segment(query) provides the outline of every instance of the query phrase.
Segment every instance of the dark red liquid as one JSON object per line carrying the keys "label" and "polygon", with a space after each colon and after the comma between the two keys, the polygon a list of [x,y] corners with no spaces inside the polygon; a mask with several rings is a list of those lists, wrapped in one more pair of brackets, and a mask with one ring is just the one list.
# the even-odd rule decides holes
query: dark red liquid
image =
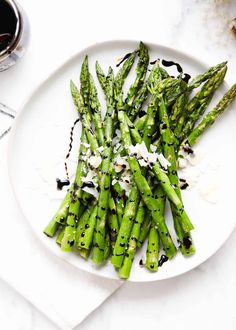
{"label": "dark red liquid", "polygon": [[17,19],[13,9],[11,7],[8,3],[8,2],[4,0],[0,0],[0,52],[4,50],[11,42],[14,36],[16,29],[17,23]]}

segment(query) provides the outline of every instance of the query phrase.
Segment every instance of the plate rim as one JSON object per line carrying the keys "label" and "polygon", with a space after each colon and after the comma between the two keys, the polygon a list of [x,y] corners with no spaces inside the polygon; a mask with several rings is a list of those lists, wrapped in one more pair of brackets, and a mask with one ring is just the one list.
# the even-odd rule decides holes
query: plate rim
{"label": "plate rim", "polygon": [[[60,254],[46,246],[43,240],[43,236],[38,235],[34,229],[24,211],[19,200],[15,189],[11,172],[10,157],[12,147],[14,142],[14,138],[16,135],[16,131],[18,124],[26,106],[48,80],[53,78],[55,76],[68,65],[85,52],[88,52],[95,47],[104,47],[112,43],[128,43],[126,44],[134,43],[138,44],[141,40],[133,39],[118,39],[108,39],[90,44],[77,51],[71,56],[69,57],[47,75],[37,84],[20,105],[12,125],[7,147],[7,173],[12,191],[17,205],[26,222],[27,222],[31,230],[41,244],[53,255],[74,267],[80,271],[86,272],[95,276],[109,280],[115,280],[121,282],[146,283],[166,280],[183,275],[193,270],[203,264],[218,252],[227,241],[230,236],[236,228],[236,221],[230,230],[225,240],[204,260],[190,269],[186,269],[172,276],[167,276],[164,278],[153,278],[141,280],[134,280],[130,279],[124,280],[118,277],[109,276],[100,272],[93,272],[92,270],[80,268],[70,261],[60,255]],[[149,47],[158,47],[166,51],[174,52],[179,56],[184,56],[197,63],[206,69],[212,66],[188,52],[182,51],[177,48],[175,48],[152,42],[147,40],[143,42]],[[223,87],[229,89],[229,85],[226,78],[223,83]]]}

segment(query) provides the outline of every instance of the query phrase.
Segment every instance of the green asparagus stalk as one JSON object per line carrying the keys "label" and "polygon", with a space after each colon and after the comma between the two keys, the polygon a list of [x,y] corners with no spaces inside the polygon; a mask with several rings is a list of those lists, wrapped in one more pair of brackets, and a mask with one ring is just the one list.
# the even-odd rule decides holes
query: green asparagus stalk
{"label": "green asparagus stalk", "polygon": [[90,102],[90,82],[89,75],[88,60],[88,56],[86,55],[82,64],[80,76],[80,85],[81,83],[80,89],[80,93],[82,97],[83,103],[86,108],[89,109]]}
{"label": "green asparagus stalk", "polygon": [[75,181],[71,199],[66,223],[67,224],[62,241],[61,246],[62,251],[71,251],[75,240],[75,228],[78,221],[78,215],[81,204],[80,199],[82,192],[82,178],[86,173],[86,163],[83,159],[83,155],[87,153],[87,149],[85,145],[87,142],[87,137],[91,145],[91,148],[95,150],[98,146],[96,138],[91,128],[91,119],[88,108],[89,104],[90,90],[89,77],[88,64],[88,60],[87,55],[82,65],[80,77],[81,85],[81,96],[75,84],[71,80],[71,92],[76,108],[81,115],[83,122],[83,128],[80,149],[79,162]]}
{"label": "green asparagus stalk", "polygon": [[194,129],[187,138],[182,145],[187,145],[191,147],[195,144],[202,135],[210,126],[214,124],[215,120],[221,115],[234,100],[236,96],[236,84],[234,84],[226,93],[219,102],[214,109],[210,111]]}
{"label": "green asparagus stalk", "polygon": [[198,119],[202,116],[209,104],[215,91],[217,90],[223,81],[227,70],[227,66],[226,66],[221,70],[219,71],[208,80],[204,85],[200,91],[189,103],[187,106],[186,113],[186,121],[187,121],[184,127],[183,128],[179,138],[181,143],[182,141],[184,136],[188,136],[189,135]]}
{"label": "green asparagus stalk", "polygon": [[56,243],[60,245],[61,245],[61,242],[64,235],[65,227],[66,226],[60,228],[62,229],[59,229],[59,232],[57,236]]}
{"label": "green asparagus stalk", "polygon": [[94,247],[93,245],[92,259],[95,263],[100,264],[104,262],[104,253],[106,234],[106,220],[108,208],[108,203],[110,194],[111,172],[111,168],[112,146],[113,130],[114,108],[114,77],[113,72],[114,71],[110,70],[110,76],[107,80],[107,112],[105,118],[104,125],[105,147],[102,156],[103,160],[102,161],[101,168],[102,174],[100,180],[100,192],[98,202],[97,221],[96,226],[96,230],[93,241]]}
{"label": "green asparagus stalk", "polygon": [[119,276],[122,278],[126,279],[129,277],[132,265],[137,247],[137,243],[140,235],[140,231],[145,215],[145,208],[142,202],[140,202],[136,215],[134,223],[129,240],[128,248],[126,251],[124,259],[123,264],[119,271]]}
{"label": "green asparagus stalk", "polygon": [[197,76],[192,79],[189,84],[188,89],[189,92],[198,87],[204,82],[209,79],[219,71],[227,65],[227,62],[223,62],[219,64],[210,68],[204,73]]}
{"label": "green asparagus stalk", "polygon": [[[82,233],[86,233],[86,232],[88,228],[87,223],[88,225],[88,221],[93,211],[95,206],[93,202],[92,204],[88,205],[84,212],[80,218],[76,229],[76,238],[75,236],[76,241],[76,245],[79,249],[81,246],[79,245],[81,238],[85,235]],[[82,248],[84,247],[82,244]]]}
{"label": "green asparagus stalk", "polygon": [[147,47],[141,42],[140,41],[139,50],[139,60],[136,69],[136,77],[134,82],[130,87],[125,102],[127,106],[128,104],[128,108],[132,107],[133,103],[138,91],[139,91],[141,86],[143,85],[145,78],[149,62],[149,56]]}
{"label": "green asparagus stalk", "polygon": [[106,232],[105,240],[104,253],[104,260],[107,260],[109,258],[111,250],[111,245],[110,238],[108,232]]}
{"label": "green asparagus stalk", "polygon": [[146,214],[140,230],[140,234],[138,239],[137,246],[139,248],[141,248],[149,232],[151,224],[151,218],[149,213],[147,211]]}
{"label": "green asparagus stalk", "polygon": [[69,209],[66,221],[66,226],[63,238],[61,242],[61,249],[64,251],[71,251],[75,241],[76,226],[78,222],[78,215],[81,204],[80,199],[82,192],[82,178],[86,173],[86,163],[83,159],[83,154],[87,152],[87,148],[84,146],[87,142],[86,135],[84,130],[82,130],[80,147],[78,164],[76,173],[76,177],[73,185],[73,189],[71,193],[71,197],[70,202]]}
{"label": "green asparagus stalk", "polygon": [[[122,92],[122,88],[124,84],[125,80],[131,69],[134,63],[136,52],[132,52],[134,53],[131,53],[127,60],[125,61],[123,65],[119,70],[115,78],[115,82],[116,86],[115,91],[115,97],[117,101],[121,101],[120,100],[123,94]],[[123,104],[123,99],[122,102]]]}
{"label": "green asparagus stalk", "polygon": [[116,240],[119,229],[119,225],[117,213],[116,205],[113,198],[110,196],[108,203],[109,207],[109,212],[110,210],[108,217],[108,223],[110,230],[110,236],[112,244],[114,245],[114,243]]}
{"label": "green asparagus stalk", "polygon": [[81,248],[78,248],[77,250],[79,254],[83,259],[87,260],[89,258],[90,250]]}
{"label": "green asparagus stalk", "polygon": [[113,256],[112,254],[111,263],[115,266],[113,267],[119,268],[121,267],[124,259],[126,249],[128,245],[130,235],[133,225],[134,220],[136,215],[137,209],[139,202],[139,192],[135,184],[133,184],[126,204],[121,225],[118,234],[113,251]]}
{"label": "green asparagus stalk", "polygon": [[77,242],[77,247],[85,249],[90,249],[93,240],[94,230],[96,225],[97,207],[95,205],[91,212],[89,218],[88,216],[88,220],[84,225],[84,231],[81,232],[80,237],[78,237]]}
{"label": "green asparagus stalk", "polygon": [[[174,188],[176,193],[182,203],[182,198],[181,193],[177,171],[177,163],[175,153],[175,142],[173,138],[173,134],[170,128],[167,112],[166,106],[164,101],[162,97],[159,106],[159,118],[161,123],[160,127],[160,131],[162,139],[163,150],[165,158],[168,160],[170,165],[168,167],[169,178],[171,183]],[[180,249],[183,255],[189,255],[194,253],[195,249],[193,245],[190,232],[187,232],[183,229],[181,219],[178,212],[176,210],[175,206],[171,203],[171,208],[173,217],[175,230],[180,244]]]}
{"label": "green asparagus stalk", "polygon": [[[189,93],[187,92],[185,92],[178,97],[174,104],[172,108],[172,112],[170,116],[170,125],[172,130],[174,130],[183,113],[187,103],[188,103],[188,97]],[[181,123],[180,127],[182,127],[183,123]],[[184,117],[183,116],[182,121],[184,121]]]}
{"label": "green asparagus stalk", "polygon": [[101,113],[101,107],[100,103],[98,99],[97,90],[92,76],[91,74],[89,75],[90,81],[90,108],[92,115],[93,120],[95,125],[96,131],[97,140],[98,140],[100,146],[104,145],[104,136],[102,120]]}
{"label": "green asparagus stalk", "polygon": [[147,117],[147,115],[143,115],[145,116],[140,117],[135,124],[135,128],[140,131],[143,130]]}
{"label": "green asparagus stalk", "polygon": [[154,272],[157,271],[158,267],[159,246],[159,235],[157,229],[156,230],[155,226],[152,226],[149,233],[148,242],[146,253],[146,266],[149,270]]}
{"label": "green asparagus stalk", "polygon": [[97,77],[104,93],[106,95],[107,78],[106,77],[98,61],[97,60],[95,65]]}

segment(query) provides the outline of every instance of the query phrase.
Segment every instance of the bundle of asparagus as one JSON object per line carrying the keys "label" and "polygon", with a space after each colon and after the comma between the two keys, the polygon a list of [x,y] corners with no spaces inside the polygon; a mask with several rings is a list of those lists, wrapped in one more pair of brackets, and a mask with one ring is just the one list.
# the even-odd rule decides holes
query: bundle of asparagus
{"label": "bundle of asparagus", "polygon": [[[191,232],[194,228],[184,208],[181,192],[181,187],[177,172],[178,166],[178,158],[193,152],[192,148],[196,142],[225,110],[236,96],[236,84],[231,87],[214,109],[203,116],[215,92],[223,81],[227,70],[227,63],[223,62],[211,68],[188,83],[184,80],[184,74],[180,73],[177,77],[171,77],[157,60],[148,74],[149,56],[147,47],[140,41],[139,48],[126,56],[116,76],[110,66],[106,77],[98,62],[96,64],[96,72],[106,100],[106,113],[103,119],[96,87],[92,76],[89,71],[87,55],[82,65],[80,77],[80,91],[71,80],[71,94],[82,125],[81,139],[76,176],[58,210],[43,232],[50,237],[57,235],[56,241],[63,251],[77,250],[81,257],[88,259],[90,255],[93,262],[99,265],[105,262],[111,256],[111,263],[118,271],[121,278],[129,277],[136,250],[140,248],[147,238],[146,260],[144,264],[150,271],[157,271],[159,266],[176,255],[178,248],[185,257],[195,253]],[[168,199],[170,203],[178,246],[176,248],[165,221],[165,206]],[[136,69],[136,77],[124,99],[123,86],[137,56],[139,57]],[[199,87],[199,91],[192,97],[193,90]],[[161,248],[164,254],[159,258]]]}

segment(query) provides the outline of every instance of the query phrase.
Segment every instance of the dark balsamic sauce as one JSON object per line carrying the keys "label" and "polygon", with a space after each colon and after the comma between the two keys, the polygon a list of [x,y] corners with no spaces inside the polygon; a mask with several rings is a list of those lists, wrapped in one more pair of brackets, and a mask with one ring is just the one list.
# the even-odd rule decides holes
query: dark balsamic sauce
{"label": "dark balsamic sauce", "polygon": [[87,187],[90,188],[94,188],[95,186],[93,182],[91,181],[87,181],[89,182],[85,182],[83,183],[81,188]]}
{"label": "dark balsamic sauce", "polygon": [[158,61],[160,61],[159,57],[158,59],[150,62],[151,65],[156,65],[154,64]]}
{"label": "dark balsamic sauce", "polygon": [[192,154],[195,152],[189,147],[191,146],[185,145],[183,148],[184,151],[188,154]]}
{"label": "dark balsamic sauce", "polygon": [[158,262],[158,267],[161,267],[164,263],[168,261],[168,257],[165,255],[161,255],[161,257]]}
{"label": "dark balsamic sauce", "polygon": [[184,237],[183,240],[183,244],[187,250],[188,249],[191,247],[192,243],[192,241],[190,237],[188,236],[186,237]]}
{"label": "dark balsamic sauce", "polygon": [[61,189],[65,186],[69,186],[70,185],[70,181],[68,179],[62,180],[61,181],[58,177],[56,180],[57,184],[57,189],[59,190],[63,190]]}
{"label": "dark balsamic sauce", "polygon": [[62,180],[58,178],[56,178],[57,185],[57,189],[60,190],[62,190],[64,186],[69,186],[70,184],[69,175],[68,171],[67,160],[69,157],[72,149],[73,141],[73,135],[74,129],[76,125],[79,121],[81,119],[77,118],[73,124],[73,125],[70,130],[70,140],[68,153],[67,153],[64,164],[65,168],[66,176],[67,178]]}
{"label": "dark balsamic sauce", "polygon": [[[188,74],[183,72],[183,69],[179,63],[172,61],[170,61],[163,59],[161,62],[163,66],[167,67],[176,66],[177,72],[181,74],[178,77],[180,78],[187,83],[188,83],[191,78],[191,75]],[[158,61],[160,61],[159,57],[158,59],[150,62],[151,65],[153,65]],[[174,78],[176,77],[172,76],[170,77]]]}
{"label": "dark balsamic sauce", "polygon": [[183,70],[180,64],[176,62],[172,61],[168,61],[163,59],[162,61],[162,65],[166,67],[176,66],[177,70],[179,73],[183,73]]}
{"label": "dark balsamic sauce", "polygon": [[185,182],[181,184],[180,185],[180,189],[183,190],[188,189],[186,188],[190,185],[186,182]]}
{"label": "dark balsamic sauce", "polygon": [[132,53],[127,53],[120,61],[117,65],[116,63],[116,67],[119,67],[124,61],[130,57]]}
{"label": "dark balsamic sauce", "polygon": [[76,125],[80,120],[78,117],[73,124],[73,125],[70,130],[70,140],[68,153],[67,153],[64,164],[65,168],[65,169],[67,180],[69,180],[69,175],[68,171],[67,160],[69,157],[72,149],[73,141],[73,137],[74,129]]}
{"label": "dark balsamic sauce", "polygon": [[189,80],[191,79],[191,75],[187,74],[189,73],[184,73],[182,77],[180,78],[188,84]]}

